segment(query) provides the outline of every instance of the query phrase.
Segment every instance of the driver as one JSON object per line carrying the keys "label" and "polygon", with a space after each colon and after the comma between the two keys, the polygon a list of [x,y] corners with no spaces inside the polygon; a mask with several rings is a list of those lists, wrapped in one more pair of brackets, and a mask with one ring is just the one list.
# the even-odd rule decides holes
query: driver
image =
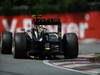
{"label": "driver", "polygon": [[36,26],[32,29],[33,33],[33,39],[38,41],[42,41],[43,39],[43,35],[47,30],[45,25],[34,25]]}

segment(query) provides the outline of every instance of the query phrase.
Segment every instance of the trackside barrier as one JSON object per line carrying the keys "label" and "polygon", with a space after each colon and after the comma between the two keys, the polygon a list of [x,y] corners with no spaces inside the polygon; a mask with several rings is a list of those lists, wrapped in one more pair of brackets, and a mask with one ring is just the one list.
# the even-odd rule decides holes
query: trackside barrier
{"label": "trackside barrier", "polygon": [[[44,17],[49,18],[60,18],[60,19],[62,23],[62,34],[66,33],[75,32],[78,36],[79,39],[84,41],[86,42],[90,42],[91,40],[88,39],[93,39],[100,40],[100,24],[99,26],[100,22],[100,12],[90,12],[84,13],[84,12],[82,13],[73,13],[57,14],[43,14]],[[33,27],[35,26],[32,23],[32,16],[30,15],[18,15],[16,16],[0,16],[0,33],[4,32],[5,30],[7,31],[14,32],[12,33],[17,32],[22,32],[22,28],[25,28],[25,30],[29,30]],[[48,31],[52,32],[57,30],[57,27],[55,26],[49,26],[48,24],[47,29],[48,27]]]}

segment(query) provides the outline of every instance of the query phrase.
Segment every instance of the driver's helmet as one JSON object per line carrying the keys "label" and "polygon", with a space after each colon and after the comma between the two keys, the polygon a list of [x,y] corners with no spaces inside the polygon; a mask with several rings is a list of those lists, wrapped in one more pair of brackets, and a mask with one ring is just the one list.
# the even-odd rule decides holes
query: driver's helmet
{"label": "driver's helmet", "polygon": [[46,30],[46,26],[44,25],[37,25],[36,28],[38,31],[39,32],[43,32],[41,31],[45,32]]}

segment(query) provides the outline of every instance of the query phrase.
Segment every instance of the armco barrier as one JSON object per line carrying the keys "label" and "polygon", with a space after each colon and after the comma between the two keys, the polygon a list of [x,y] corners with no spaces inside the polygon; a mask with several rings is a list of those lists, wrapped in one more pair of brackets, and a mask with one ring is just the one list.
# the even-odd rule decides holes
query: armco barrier
{"label": "armco barrier", "polygon": [[[89,12],[85,13],[73,13],[57,14],[44,14],[43,16],[50,18],[60,18],[62,23],[62,34],[66,33],[66,32],[68,33],[73,32],[77,33],[78,37],[80,40],[91,39],[91,38],[94,39],[100,40],[100,20],[99,22],[100,18],[100,12]],[[25,30],[30,29],[34,26],[32,23],[32,16],[30,15],[18,15],[16,16],[0,16],[0,32],[4,32],[5,30],[13,32],[19,32],[23,31],[20,29],[25,28]],[[50,32],[55,31],[57,30],[56,26],[48,26],[48,29]]]}

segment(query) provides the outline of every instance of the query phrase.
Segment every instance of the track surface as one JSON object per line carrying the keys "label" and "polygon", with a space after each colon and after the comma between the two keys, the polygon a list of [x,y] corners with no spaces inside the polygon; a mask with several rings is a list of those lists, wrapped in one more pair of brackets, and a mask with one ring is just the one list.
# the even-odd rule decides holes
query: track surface
{"label": "track surface", "polygon": [[[81,73],[73,71],[65,70],[66,69],[61,69],[50,66],[43,63],[43,60],[38,60],[24,59],[14,59],[12,55],[4,55],[0,54],[0,75],[74,75],[72,74],[77,75],[89,75],[87,74]],[[85,45],[80,44],[80,52],[79,50],[80,54],[95,53],[99,53],[100,51],[100,44],[92,44],[88,45],[84,44]]]}
{"label": "track surface", "polygon": [[84,74],[76,72],[69,71],[53,67],[49,66],[45,64],[44,64],[42,60],[37,60],[23,59],[13,59],[12,55],[4,55],[0,54],[0,75],[74,75],[72,74],[79,75],[86,75],[88,74]]}

